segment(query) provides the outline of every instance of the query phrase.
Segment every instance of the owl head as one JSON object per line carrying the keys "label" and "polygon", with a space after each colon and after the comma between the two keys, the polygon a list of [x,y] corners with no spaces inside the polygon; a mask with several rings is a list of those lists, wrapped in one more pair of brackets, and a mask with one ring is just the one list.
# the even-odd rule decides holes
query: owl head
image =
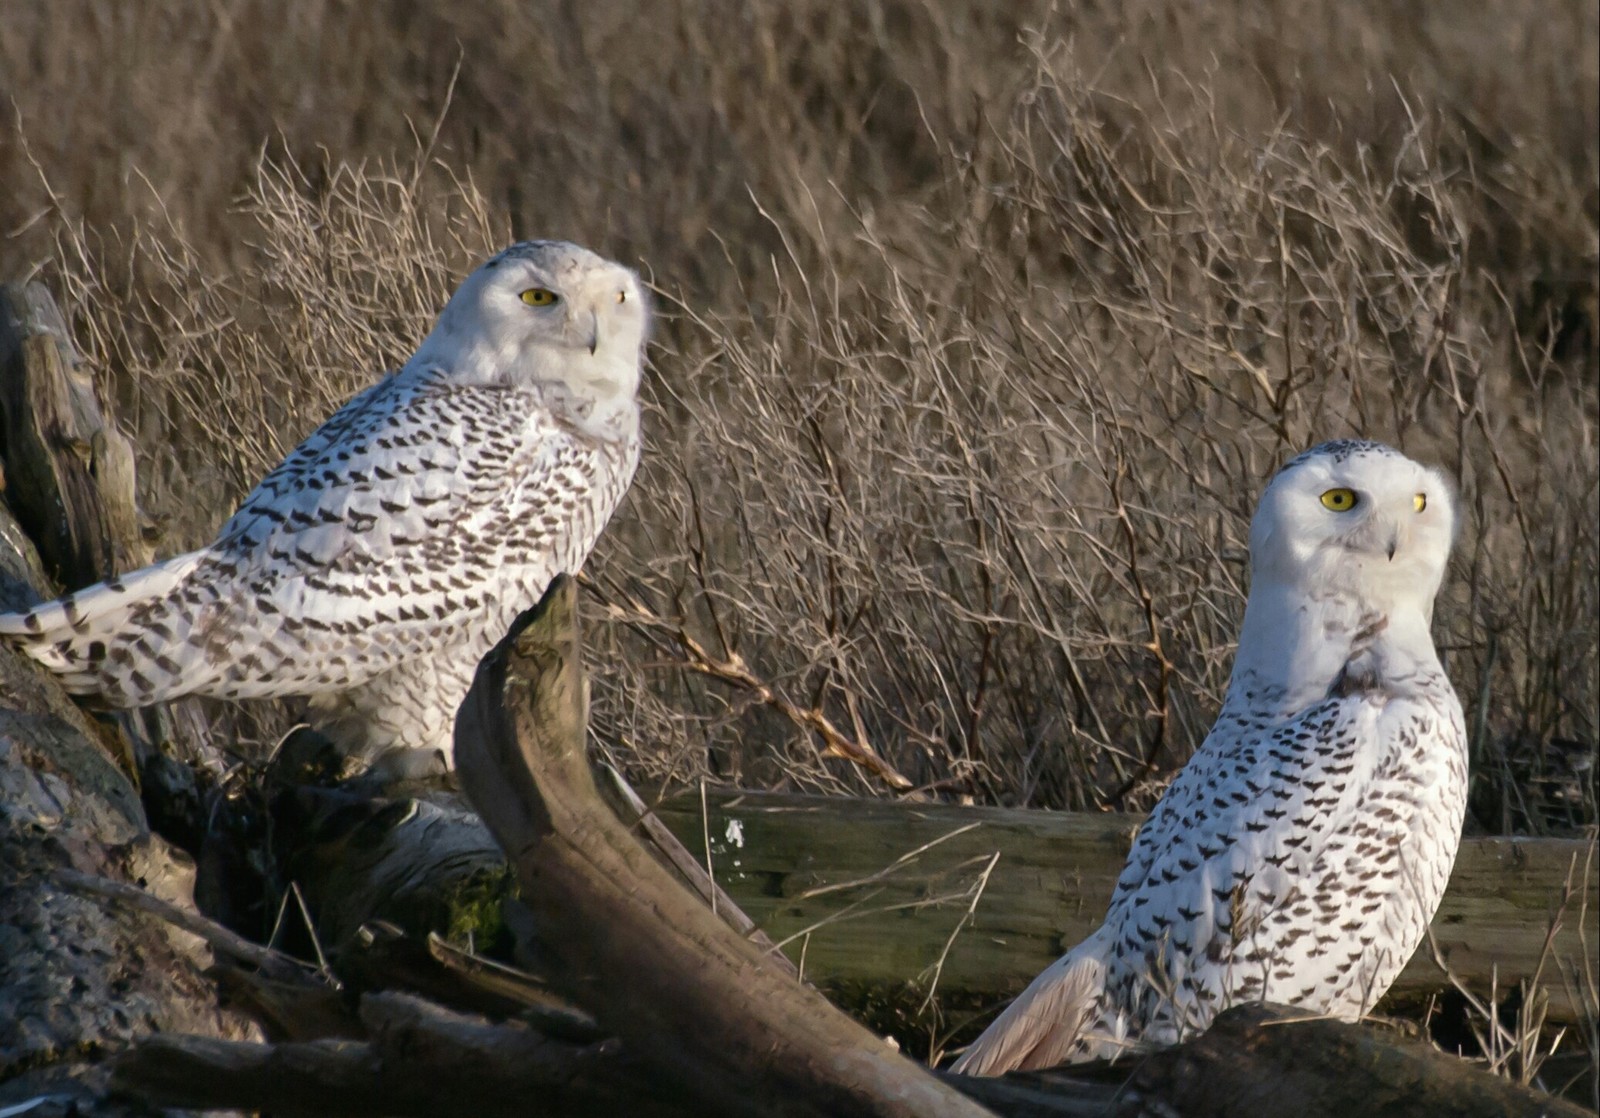
{"label": "owl head", "polygon": [[1427,617],[1443,577],[1456,526],[1455,492],[1448,478],[1439,470],[1419,464],[1383,443],[1346,440],[1323,443],[1291,460],[1272,478],[1251,524],[1252,582],[1263,581],[1307,592],[1350,593],[1382,606],[1413,604]]}
{"label": "owl head", "polygon": [[634,272],[569,242],[529,241],[514,244],[491,258],[464,280],[441,314],[438,323],[417,354],[466,383],[534,383],[558,386],[581,407],[586,403],[602,411],[610,404],[633,401],[639,386],[643,349],[648,336],[649,310],[643,287]]}

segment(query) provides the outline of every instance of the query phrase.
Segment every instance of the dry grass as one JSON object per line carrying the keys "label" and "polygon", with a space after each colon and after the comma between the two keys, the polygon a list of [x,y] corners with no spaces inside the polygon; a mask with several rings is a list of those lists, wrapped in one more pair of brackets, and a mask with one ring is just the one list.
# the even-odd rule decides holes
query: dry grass
{"label": "dry grass", "polygon": [[1474,821],[1482,829],[1533,832],[1593,825],[1597,655],[1597,16],[1591,3],[1479,2],[1468,17],[1420,4],[1088,5],[993,14],[981,3],[546,5],[189,4],[65,2],[9,12],[0,30],[0,67],[20,128],[0,137],[0,271],[44,274],[70,301],[80,335],[113,386],[143,453],[143,498],[170,552],[204,539],[263,470],[351,392],[407,355],[463,270],[512,235],[564,235],[643,268],[661,291],[646,467],[592,563],[599,739],[634,777],[877,793],[910,786],[1040,807],[1145,806],[1205,733],[1222,692],[1243,600],[1246,517],[1273,466],[1305,444],[1356,431],[1456,471],[1466,518],[1437,629],[1474,729]]}
{"label": "dry grass", "polygon": [[[1600,978],[1589,942],[1595,877],[1596,837],[1592,835],[1583,859],[1574,857],[1565,886],[1553,906],[1546,929],[1545,946],[1534,974],[1505,996],[1494,982],[1486,997],[1481,997],[1459,979],[1442,955],[1430,929],[1424,946],[1451,983],[1460,1005],[1446,1032],[1457,1032],[1456,1050],[1475,1059],[1493,1073],[1600,1108]],[[1575,1022],[1557,1029],[1547,1023],[1548,989],[1563,989],[1578,1010]],[[1582,949],[1580,958],[1563,958],[1553,950],[1558,929],[1568,921],[1575,921]],[[1438,1005],[1430,1005],[1426,1018],[1433,1017]]]}

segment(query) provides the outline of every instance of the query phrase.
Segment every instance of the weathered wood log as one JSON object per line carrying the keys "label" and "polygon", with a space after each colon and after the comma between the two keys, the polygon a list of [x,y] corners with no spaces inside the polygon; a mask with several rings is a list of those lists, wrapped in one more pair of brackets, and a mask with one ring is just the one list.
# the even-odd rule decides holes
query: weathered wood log
{"label": "weathered wood log", "polygon": [[[1111,1118],[1228,1118],[1291,1113],[1298,1118],[1409,1118],[1420,1115],[1449,1115],[1453,1118],[1504,1118],[1511,1115],[1576,1118],[1587,1112],[1570,1102],[1535,1093],[1420,1042],[1403,1039],[1373,1027],[1305,1017],[1285,1008],[1257,1004],[1225,1010],[1204,1035],[1183,1045],[1127,1061],[1132,1073],[1094,1113]],[[1070,1112],[1055,1108],[1057,1098],[1085,1099],[1080,1075],[1066,1070],[1015,1074],[994,1081],[951,1076],[949,1080],[1002,1115],[1059,1118]]]}
{"label": "weathered wood log", "polygon": [[80,360],[58,308],[43,285],[31,283],[0,286],[0,420],[7,500],[26,531],[38,545],[45,564],[59,582],[72,590],[148,563],[152,553],[142,537],[135,498],[134,454],[131,443],[107,416],[89,371]]}
{"label": "weathered wood log", "polygon": [[[94,1095],[106,1072],[96,1057],[153,1030],[172,1029],[234,1039],[256,1035],[249,1020],[220,1009],[204,971],[212,959],[205,943],[150,914],[65,887],[57,873],[70,870],[143,888],[192,910],[193,865],[151,831],[130,773],[134,767],[127,741],[116,730],[87,718],[49,675],[9,649],[0,648],[0,1104],[42,1092]],[[50,593],[48,572],[69,586],[81,586],[149,558],[135,511],[131,447],[104,410],[87,369],[78,361],[59,313],[43,287],[32,284],[0,287],[0,452],[4,456],[5,507],[0,509],[0,608],[18,608]],[[11,510],[23,517],[46,555],[43,563]]]}
{"label": "weathered wood log", "polygon": [[[711,836],[711,865],[727,895],[795,959],[805,956],[805,976],[856,1012],[870,1006],[873,1026],[889,1031],[921,1002],[936,973],[938,1002],[950,1010],[999,1004],[1100,921],[1141,816],[915,804],[717,790],[708,793],[705,819],[698,794],[667,800],[655,813],[689,848],[703,857],[705,834]],[[1539,973],[1549,928],[1569,877],[1577,891],[1550,944],[1543,971],[1552,1023],[1579,1022],[1589,1010],[1559,977],[1558,962],[1593,962],[1600,936],[1583,939],[1579,913],[1585,888],[1591,913],[1596,905],[1597,867],[1584,840],[1471,837],[1465,840],[1432,934],[1452,975],[1481,997],[1497,982],[1502,994]],[[346,929],[371,917],[391,920],[418,937],[434,928],[472,930],[481,944],[503,924],[496,893],[478,887],[501,871],[498,850],[475,816],[378,804],[343,818],[360,833],[361,857],[427,869],[383,878],[410,883],[428,899],[417,904],[405,890],[388,893],[353,886],[349,868],[339,870],[338,887],[317,888],[313,909],[325,929]],[[1402,1012],[1449,988],[1449,979],[1425,945],[1396,983],[1379,1011]],[[419,845],[422,831],[439,828],[445,815],[465,832],[435,846]],[[337,863],[354,840],[341,834],[318,858]],[[385,835],[369,819],[407,821]],[[442,904],[447,914],[434,924],[421,917]]]}
{"label": "weathered wood log", "polygon": [[[363,997],[360,1014],[371,1038],[262,1046],[185,1037],[153,1037],[118,1061],[113,1086],[169,1105],[263,1109],[285,1114],[418,1116],[527,1115],[532,1099],[547,1118],[612,1118],[616,1114],[653,1118],[707,1113],[616,1047],[571,1047],[519,1025],[492,1025],[403,994]],[[1287,1009],[1256,1005],[1225,1011],[1206,1035],[1179,1047],[1114,1065],[1015,1074],[993,1080],[943,1074],[944,1081],[1004,1118],[1245,1118],[1292,1112],[1299,1118],[1399,1118],[1427,1114],[1490,1118],[1512,1115],[1576,1118],[1586,1112],[1571,1103],[1537,1094],[1417,1042],[1402,1040],[1375,1028],[1300,1017]]]}
{"label": "weathered wood log", "polygon": [[[736,902],[772,936],[794,953],[805,943],[806,976],[828,988],[862,988],[881,998],[898,982],[937,971],[939,992],[963,1002],[1006,999],[1100,923],[1141,817],[1115,814],[1079,814],[718,791],[708,794],[708,818],[702,819],[699,797],[679,797],[657,808],[662,819],[695,850],[710,833],[713,871]],[[1579,916],[1583,890],[1595,911],[1599,869],[1587,839],[1466,838],[1432,931],[1443,959],[1458,979],[1483,996],[1497,978],[1502,993],[1539,972],[1549,929],[1569,878],[1576,892],[1558,926],[1542,974],[1549,984],[1551,1021],[1571,1022],[1595,1009],[1577,1003],[1559,978],[1558,961],[1595,966],[1600,937],[1585,935]],[[1416,1005],[1450,985],[1425,944],[1393,987],[1383,1009]],[[967,918],[980,875],[997,853],[998,861],[984,877],[981,897]]]}
{"label": "weathered wood log", "polygon": [[423,939],[405,935],[389,924],[368,924],[342,949],[336,963],[338,974],[368,990],[404,989],[455,1009],[500,1018],[515,1016],[537,1026],[543,1034],[576,1043],[589,1043],[605,1039],[607,1034],[587,1015],[552,993],[549,984],[533,975],[456,948],[433,933]]}
{"label": "weathered wood log", "polygon": [[[188,906],[194,867],[149,830],[136,789],[107,744],[108,736],[70,701],[53,679],[8,649],[0,648],[0,1105],[43,1091],[92,1092],[103,1075],[95,1056],[159,1028],[235,1039],[255,1035],[248,1021],[218,1009],[211,984],[202,976],[211,956],[201,941],[148,914],[68,889],[55,876],[63,868],[143,886],[175,903]],[[29,572],[31,563],[1,542],[0,568],[17,575]],[[9,514],[0,507],[0,541],[17,539]]]}
{"label": "weathered wood log", "polygon": [[563,576],[484,661],[457,719],[456,757],[461,784],[516,867],[524,902],[535,915],[543,945],[560,968],[550,976],[650,1069],[714,1113],[760,1115],[976,1116],[986,1112],[895,1052],[726,926],[660,866],[605,806],[593,782],[586,753],[587,701],[576,626],[575,585]]}
{"label": "weathered wood log", "polygon": [[1298,1118],[1397,1118],[1401,1115],[1450,1115],[1454,1118],[1497,1118],[1504,1115],[1541,1115],[1547,1118],[1577,1118],[1584,1112],[1573,1104],[1533,1092],[1420,1042],[1398,1039],[1374,1029],[1325,1019],[1307,1019],[1289,1011],[1256,1005],[1238,1007],[1219,1017],[1210,1030],[1193,1044],[1148,1056],[1129,1080],[1126,1093],[1136,1099],[1159,1101],[1158,1114],[1182,1113],[1188,1118],[1234,1118],[1238,1115],[1294,1112]]}
{"label": "weathered wood log", "polygon": [[390,920],[419,937],[435,931],[454,942],[489,948],[510,945],[501,916],[502,901],[514,892],[515,879],[494,839],[475,814],[462,807],[414,799],[365,801],[341,790],[308,787],[280,796],[274,810],[283,878],[298,885],[316,919],[317,933],[328,948],[338,948],[370,920]]}
{"label": "weathered wood log", "polygon": [[734,902],[711,873],[690,853],[687,844],[670,830],[633,790],[619,772],[606,764],[603,768],[606,778],[601,784],[602,791],[619,816],[637,829],[651,851],[698,895],[741,936],[759,948],[776,964],[798,978],[799,970],[777,947],[774,941]]}

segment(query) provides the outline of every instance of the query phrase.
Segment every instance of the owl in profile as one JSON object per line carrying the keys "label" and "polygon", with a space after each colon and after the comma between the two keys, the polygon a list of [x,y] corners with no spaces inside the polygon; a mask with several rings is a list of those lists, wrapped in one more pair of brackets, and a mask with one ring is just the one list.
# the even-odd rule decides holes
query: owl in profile
{"label": "owl in profile", "polygon": [[643,289],[634,273],[571,243],[532,241],[509,246],[465,278],[410,361],[345,404],[257,485],[210,545],[19,613],[0,614],[0,633],[59,676],[68,690],[124,709],[195,694],[233,699],[305,696],[311,720],[350,754],[406,775],[450,766],[454,716],[480,660],[558,573],[577,571],[630,484],[640,453],[639,385],[649,317]]}
{"label": "owl in profile", "polygon": [[959,1073],[992,1074],[1114,1056],[1132,1046],[1172,1044],[1205,1029],[1219,1011],[1241,1002],[1272,1001],[1345,1020],[1357,1019],[1381,998],[1422,940],[1444,891],[1458,848],[1467,794],[1467,742],[1460,704],[1431,643],[1430,621],[1455,531],[1454,492],[1444,476],[1379,443],[1341,440],[1320,445],[1287,463],[1270,482],[1250,527],[1251,584],[1231,680],[1215,726],[1140,829],[1102,926],[1035,979],[954,1065]]}

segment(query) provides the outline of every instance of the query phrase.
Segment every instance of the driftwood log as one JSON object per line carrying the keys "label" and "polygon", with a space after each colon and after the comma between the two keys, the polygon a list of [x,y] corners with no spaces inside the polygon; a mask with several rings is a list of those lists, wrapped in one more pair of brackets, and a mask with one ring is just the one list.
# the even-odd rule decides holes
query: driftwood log
{"label": "driftwood log", "polygon": [[213,986],[203,975],[212,959],[204,943],[145,912],[108,905],[67,888],[54,875],[67,869],[133,883],[179,904],[191,905],[193,863],[149,831],[134,785],[104,745],[100,732],[54,688],[42,686],[13,655],[0,653],[0,1007],[0,1104],[42,1093],[95,1093],[102,1079],[102,1054],[158,1029],[231,1039],[253,1036],[251,1023],[219,1008]]}
{"label": "driftwood log", "polygon": [[[1088,936],[1102,919],[1138,826],[1140,816],[848,801],[811,796],[740,794],[709,791],[704,813],[699,797],[679,797],[658,808],[659,817],[695,851],[703,852],[730,895],[777,941],[805,947],[807,977],[832,990],[859,989],[879,1001],[894,1001],[895,985],[920,975],[948,999],[972,1004],[1009,998],[1065,950]],[[1382,1003],[1381,1012],[1404,1012],[1449,989],[1451,976],[1485,999],[1497,983],[1502,995],[1537,975],[1548,989],[1550,1021],[1579,1022],[1595,1009],[1586,991],[1563,980],[1564,971],[1600,973],[1600,941],[1591,924],[1600,894],[1600,870],[1592,839],[1467,838],[1463,842],[1443,902],[1432,924],[1433,949],[1424,943]]]}
{"label": "driftwood log", "polygon": [[517,1024],[499,1024],[454,1012],[414,996],[392,993],[363,996],[358,1011],[365,1039],[330,1038],[273,1045],[247,1044],[189,1037],[151,1037],[120,1059],[113,1082],[119,1090],[165,1105],[200,1109],[243,1108],[298,1115],[406,1115],[421,1118],[525,1118],[529,1115],[660,1118],[689,1118],[706,1112],[615,1046],[572,1043]]}
{"label": "driftwood log", "polygon": [[787,969],[728,927],[666,872],[606,807],[596,788],[587,757],[587,698],[577,631],[575,584],[561,576],[538,608],[484,661],[457,719],[456,760],[462,785],[515,867],[523,896],[565,991],[657,1074],[715,1113],[924,1118],[972,1118],[985,1112],[933,1078],[788,974]]}
{"label": "driftwood log", "polygon": [[[716,791],[672,798],[652,814],[712,871],[728,897],[793,958],[804,958],[805,977],[882,1032],[901,1031],[931,991],[948,1018],[1002,1004],[1068,947],[1087,936],[1101,919],[1141,817]],[[1378,1009],[1388,1014],[1414,1011],[1458,981],[1480,998],[1507,994],[1536,976],[1549,995],[1548,1020],[1558,1024],[1581,1022],[1594,1009],[1587,990],[1566,975],[1599,972],[1600,939],[1582,920],[1600,901],[1600,873],[1591,839],[1465,838],[1431,938],[1415,956]],[[503,933],[502,909],[512,878],[492,837],[473,813],[401,800],[354,810],[330,796],[319,822],[296,828],[296,861],[338,866],[328,878],[304,877],[325,940],[336,943],[364,921],[379,916],[419,935],[435,929],[490,945]]]}
{"label": "driftwood log", "polygon": [[[1204,1035],[1184,1045],[1142,1056],[1097,1109],[1079,1074],[1063,1071],[1019,1073],[991,1080],[948,1077],[997,1113],[1020,1118],[1059,1118],[1065,1114],[1114,1118],[1238,1118],[1289,1114],[1296,1118],[1510,1118],[1577,1118],[1587,1112],[1571,1103],[1537,1095],[1502,1078],[1491,1076],[1419,1042],[1399,1040],[1366,1026],[1308,1018],[1282,1007],[1251,1005],[1224,1011]],[[1082,1110],[1062,1109],[1064,1100],[1082,1101]]]}
{"label": "driftwood log", "polygon": [[[245,1106],[289,1114],[410,1115],[450,1118],[588,1115],[673,1118],[695,1115],[772,1113],[768,1099],[749,1098],[737,1109],[709,1110],[614,1047],[578,1047],[524,1028],[485,1023],[402,994],[367,996],[360,1007],[373,1039],[270,1046],[184,1038],[152,1037],[121,1062],[116,1076],[120,1088],[196,1109]],[[944,1075],[944,1081],[996,1115],[1013,1118],[1241,1118],[1292,1112],[1296,1118],[1410,1118],[1446,1114],[1454,1118],[1580,1118],[1586,1111],[1566,1101],[1542,1097],[1416,1042],[1398,1041],[1357,1025],[1300,1019],[1284,1009],[1250,1005],[1225,1012],[1203,1038],[1118,1068],[1020,1073],[993,1080]]]}
{"label": "driftwood log", "polygon": [[38,548],[46,569],[64,586],[79,587],[149,563],[152,554],[141,533],[135,498],[135,462],[132,444],[117,428],[78,355],[60,311],[42,284],[0,285],[0,445],[4,452],[6,501]]}
{"label": "driftwood log", "polygon": [[[144,910],[111,904],[63,885],[61,874],[89,874],[162,899],[193,914],[194,864],[151,829],[140,798],[129,743],[116,728],[90,718],[67,698],[53,679],[10,650],[0,648],[0,1109],[42,1096],[56,1097],[55,1111],[99,1095],[106,1075],[105,1054],[157,1029],[236,1040],[258,1035],[251,1021],[219,1007],[214,987],[204,974],[212,958],[205,942]],[[5,461],[5,506],[0,508],[0,606],[23,606],[51,585],[48,570],[81,586],[143,556],[132,501],[132,453],[97,398],[91,379],[75,358],[61,319],[41,287],[0,287],[0,451]],[[24,511],[48,558],[43,563],[12,510]],[[96,1113],[117,1113],[119,1106],[101,1103]]]}

